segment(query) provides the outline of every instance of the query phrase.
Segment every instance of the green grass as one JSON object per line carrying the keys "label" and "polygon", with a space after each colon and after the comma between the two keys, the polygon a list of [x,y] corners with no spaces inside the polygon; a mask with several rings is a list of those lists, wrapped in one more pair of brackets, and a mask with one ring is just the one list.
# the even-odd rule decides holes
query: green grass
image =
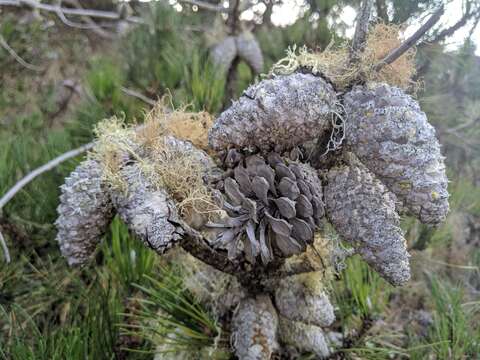
{"label": "green grass", "polygon": [[356,317],[363,319],[372,319],[376,317],[384,311],[388,303],[389,296],[393,288],[375,272],[359,257],[355,256],[346,260],[346,268],[341,274],[340,279],[335,283],[334,290],[335,298],[339,307],[338,317],[344,321],[348,321],[349,318]]}
{"label": "green grass", "polygon": [[102,252],[106,269],[108,273],[113,275],[123,288],[129,292],[132,288],[134,284],[143,284],[146,276],[155,276],[157,272],[159,257],[154,251],[144,246],[140,240],[135,239],[130,235],[126,226],[116,217],[111,224],[109,233],[104,242]]}
{"label": "green grass", "polygon": [[181,352],[193,357],[197,354],[208,352],[212,359],[229,359],[227,348],[228,344],[228,336],[224,333],[210,313],[198,303],[184,287],[182,278],[172,269],[163,268],[156,278],[146,277],[148,281],[144,286],[136,285],[142,293],[143,297],[138,300],[138,309],[127,315],[130,322],[123,325],[123,329],[126,334],[142,338],[155,345],[161,347],[160,353],[176,353]]}
{"label": "green grass", "polygon": [[433,322],[429,329],[427,337],[422,341],[420,345],[425,345],[425,348],[413,346],[410,354],[412,359],[422,359],[428,354],[435,354],[436,358],[441,359],[449,359],[474,358],[480,354],[480,327],[478,323],[479,318],[480,302],[474,302],[464,303],[465,298],[462,288],[441,280],[433,275],[429,275],[427,282],[430,290],[433,313]]}

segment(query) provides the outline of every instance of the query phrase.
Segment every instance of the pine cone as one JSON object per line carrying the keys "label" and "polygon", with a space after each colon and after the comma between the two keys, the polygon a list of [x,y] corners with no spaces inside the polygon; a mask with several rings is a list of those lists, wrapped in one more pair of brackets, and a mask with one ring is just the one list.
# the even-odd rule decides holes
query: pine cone
{"label": "pine cone", "polygon": [[239,306],[233,316],[232,323],[232,341],[236,356],[242,360],[270,360],[272,355],[279,347],[277,340],[278,317],[274,308],[268,295],[260,295],[255,298],[248,298],[241,301]]}
{"label": "pine cone", "polygon": [[231,150],[225,159],[234,169],[226,173],[228,177],[217,183],[217,187],[223,194],[216,194],[220,204],[229,216],[219,224],[209,224],[213,226],[224,228],[218,237],[215,246],[229,249],[229,257],[234,258],[239,255],[239,242],[243,239],[243,250],[248,261],[253,263],[259,254],[264,264],[272,261],[274,253],[286,257],[305,251],[307,244],[313,242],[314,232],[319,225],[324,214],[324,205],[322,199],[322,186],[315,170],[308,165],[288,160],[275,153],[269,153],[267,162],[259,155],[250,155],[244,159],[237,151]]}
{"label": "pine cone", "polygon": [[310,352],[314,353],[319,358],[327,358],[332,352],[331,341],[325,333],[320,327],[314,325],[310,325],[300,322],[290,320],[282,316],[279,316],[279,338],[287,347],[296,349],[296,352],[288,351],[286,355],[287,355],[289,359],[295,359],[300,358],[301,353]]}
{"label": "pine cone", "polygon": [[212,47],[210,51],[210,56],[212,60],[213,64],[219,67],[223,71],[227,71],[230,67],[233,61],[237,55],[237,49],[236,44],[235,37],[231,36],[227,36],[221,41]]}
{"label": "pine cone", "polygon": [[444,158],[440,152],[440,146],[436,137],[434,128],[428,123],[426,116],[421,110],[417,102],[400,89],[383,84],[367,88],[358,86],[344,96],[345,111],[347,115],[346,130],[346,139],[351,149],[366,166],[372,172],[400,199],[411,212],[423,222],[429,224],[437,224],[445,220],[449,208],[448,203],[447,180],[445,172]]}
{"label": "pine cone", "polygon": [[251,67],[256,74],[260,74],[262,72],[264,63],[263,55],[260,47],[254,35],[250,32],[243,32],[235,38],[238,55],[241,58]]}
{"label": "pine cone", "polygon": [[395,211],[395,201],[387,189],[357,160],[350,165],[330,169],[326,175],[327,183],[325,190],[325,199],[327,216],[341,237],[346,241],[352,244],[367,263],[375,269],[381,276],[394,285],[401,285],[410,279],[409,256],[406,249],[406,245],[400,225],[399,215]]}
{"label": "pine cone", "polygon": [[332,86],[321,78],[308,74],[298,73],[286,76],[279,76],[272,79],[264,80],[257,84],[249,87],[244,93],[242,97],[221,114],[209,132],[209,145],[216,150],[224,150],[234,147],[241,149],[249,147],[257,148],[263,151],[269,151],[273,149],[278,152],[291,149],[302,144],[307,141],[315,139],[330,128],[330,117],[336,108],[337,98]]}
{"label": "pine cone", "polygon": [[176,250],[168,253],[172,262],[181,269],[184,285],[195,298],[195,299],[208,308],[212,310],[217,317],[223,317],[238,306],[241,300],[246,297],[246,291],[240,284],[237,278],[231,275],[218,270],[194,257],[179,247]]}
{"label": "pine cone", "polygon": [[178,218],[175,205],[168,195],[164,190],[155,190],[148,180],[143,174],[141,168],[136,164],[132,164],[124,167],[121,171],[122,178],[126,185],[126,194],[116,189],[110,195],[121,218],[134,233],[143,241],[145,245],[154,250],[158,253],[162,254],[173,246],[182,238],[183,232],[182,228],[178,224]]}
{"label": "pine cone", "polygon": [[322,287],[321,280],[322,274],[314,272],[292,276],[282,279],[278,284],[275,291],[275,301],[276,307],[281,315],[292,321],[297,321],[322,327],[330,326],[335,319],[334,310],[327,295]]}
{"label": "pine cone", "polygon": [[59,216],[55,223],[58,230],[56,239],[59,243],[62,254],[66,257],[69,265],[80,265],[86,262],[93,253],[112,219],[114,214],[113,206],[106,187],[102,180],[102,168],[98,162],[91,160],[86,160],[77,167],[65,180],[65,184],[61,186],[60,204],[57,209]]}

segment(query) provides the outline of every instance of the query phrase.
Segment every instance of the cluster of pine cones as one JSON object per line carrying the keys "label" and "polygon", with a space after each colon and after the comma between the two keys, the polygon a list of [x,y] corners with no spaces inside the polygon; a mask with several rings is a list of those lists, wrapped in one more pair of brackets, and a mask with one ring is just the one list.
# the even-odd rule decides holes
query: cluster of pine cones
{"label": "cluster of pine cones", "polygon": [[[243,235],[243,251],[250,262],[259,254],[265,264],[275,255],[288,256],[304,251],[325,214],[342,238],[351,244],[362,257],[390,283],[400,286],[410,278],[409,259],[397,209],[405,209],[424,223],[435,225],[444,220],[448,211],[448,196],[444,160],[433,128],[415,100],[400,89],[384,84],[373,84],[355,87],[341,98],[337,97],[331,85],[321,78],[308,74],[297,73],[265,80],[247,89],[242,97],[220,115],[210,132],[210,145],[218,151],[228,151],[223,165],[230,177],[224,180],[220,188],[225,195],[223,205],[229,216],[222,225],[227,229],[218,237],[218,244],[227,247],[231,256],[237,256],[239,238]],[[308,164],[279,157],[278,152],[291,151],[313,140],[330,135],[332,119],[342,113],[337,104],[342,104],[345,137],[342,150],[336,153],[336,160],[326,168],[314,169]]]}
{"label": "cluster of pine cones", "polygon": [[[409,257],[400,224],[399,211],[405,211],[427,224],[435,225],[444,220],[448,211],[448,196],[444,160],[433,128],[415,100],[400,89],[384,84],[359,85],[339,96],[330,84],[320,77],[301,72],[267,79],[247,89],[238,101],[220,115],[209,133],[209,146],[217,152],[216,165],[209,156],[186,141],[170,138],[170,145],[181,151],[191,151],[205,166],[206,180],[224,215],[217,220],[200,225],[206,233],[213,229],[214,239],[201,238],[203,260],[221,271],[226,257],[233,264],[258,264],[247,274],[259,275],[258,270],[263,268],[272,286],[262,285],[254,293],[239,279],[238,294],[231,324],[235,354],[241,359],[270,359],[272,355],[283,351],[280,342],[303,351],[312,351],[320,357],[329,355],[331,341],[322,328],[331,324],[334,318],[333,308],[321,287],[310,289],[301,274],[276,279],[266,270],[271,262],[305,252],[324,221],[329,221],[340,235],[368,264],[393,285],[401,285],[410,278]],[[88,159],[74,171],[63,186],[57,226],[59,230],[57,238],[70,264],[81,264],[90,257],[115,212],[145,244],[162,254],[179,243],[189,252],[194,246],[182,240],[187,233],[195,241],[204,236],[179,218],[172,196],[166,190],[153,187],[134,160],[123,163],[120,171],[126,183],[126,191],[120,192],[105,184],[99,163]],[[342,147],[327,155],[335,161],[320,161],[312,150],[330,138],[339,123],[343,124]],[[226,291],[221,297],[238,293]],[[322,283],[316,274],[315,283]]]}

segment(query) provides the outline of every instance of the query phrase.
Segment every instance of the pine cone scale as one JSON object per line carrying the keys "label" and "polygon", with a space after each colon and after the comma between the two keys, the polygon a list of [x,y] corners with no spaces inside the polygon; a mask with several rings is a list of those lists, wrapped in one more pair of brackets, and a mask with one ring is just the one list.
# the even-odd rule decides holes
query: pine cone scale
{"label": "pine cone scale", "polygon": [[245,256],[249,262],[255,263],[255,258],[260,255],[262,262],[266,264],[273,259],[275,253],[280,256],[287,257],[305,251],[306,245],[312,242],[314,233],[319,225],[324,213],[322,198],[322,186],[315,170],[306,165],[282,158],[279,154],[271,153],[265,158],[259,155],[253,155],[247,156],[242,160],[231,162],[230,159],[239,159],[238,154],[233,154],[234,150],[230,150],[226,157],[229,165],[234,164],[233,171],[225,172],[234,175],[218,184],[225,197],[221,202],[228,215],[218,227],[231,227],[233,232],[222,232],[216,244],[224,246],[227,240],[233,242],[238,239],[231,234],[236,233],[243,239]]}

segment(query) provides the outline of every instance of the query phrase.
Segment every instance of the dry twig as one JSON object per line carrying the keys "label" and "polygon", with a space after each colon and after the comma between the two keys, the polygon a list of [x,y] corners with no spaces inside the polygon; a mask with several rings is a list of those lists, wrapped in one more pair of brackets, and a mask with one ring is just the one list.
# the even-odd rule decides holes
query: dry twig
{"label": "dry twig", "polygon": [[121,89],[122,92],[129,96],[131,96],[137,98],[146,103],[152,106],[154,106],[157,102],[154,100],[144,95],[139,92],[122,86]]}
{"label": "dry twig", "polygon": [[[19,181],[11,188],[4,195],[0,200],[0,211],[8,202],[10,200],[25,186],[38,176],[54,168],[63,162],[78,155],[85,152],[93,147],[93,143],[88,143],[78,148],[69,151],[53,159],[47,163],[41,166],[28,174]],[[7,263],[10,262],[10,256],[6,245],[3,237],[0,232],[0,244],[3,250],[5,259]]]}
{"label": "dry twig", "polygon": [[198,8],[215,12],[219,12],[228,13],[229,9],[219,5],[215,5],[204,1],[198,0],[178,0],[178,2],[188,4],[193,6],[197,6]]}
{"label": "dry twig", "polygon": [[43,71],[43,68],[31,64],[27,62],[14,51],[9,45],[6,41],[4,37],[0,34],[0,46],[4,48],[16,61],[24,67],[28,69],[36,72],[40,72]]}
{"label": "dry twig", "polygon": [[[87,9],[83,9],[63,8],[56,5],[52,5],[39,2],[32,0],[0,0],[0,6],[26,6],[37,9],[58,14],[59,11],[66,15],[87,16],[93,18],[101,18],[111,20],[121,20],[120,14],[116,12],[106,11]],[[133,23],[140,24],[144,24],[144,21],[141,17],[132,16],[122,20]]]}
{"label": "dry twig", "polygon": [[420,38],[437,23],[444,12],[444,6],[442,5],[427,21],[424,25],[423,25],[411,36],[406,40],[397,48],[392,51],[383,59],[375,66],[374,70],[377,71],[381,70],[384,66],[392,63],[396,60],[417,43]]}
{"label": "dry twig", "polygon": [[362,52],[365,46],[371,12],[373,4],[373,0],[364,0],[362,3],[361,12],[359,13],[352,44],[350,54],[351,61],[356,61],[358,58],[358,54]]}

